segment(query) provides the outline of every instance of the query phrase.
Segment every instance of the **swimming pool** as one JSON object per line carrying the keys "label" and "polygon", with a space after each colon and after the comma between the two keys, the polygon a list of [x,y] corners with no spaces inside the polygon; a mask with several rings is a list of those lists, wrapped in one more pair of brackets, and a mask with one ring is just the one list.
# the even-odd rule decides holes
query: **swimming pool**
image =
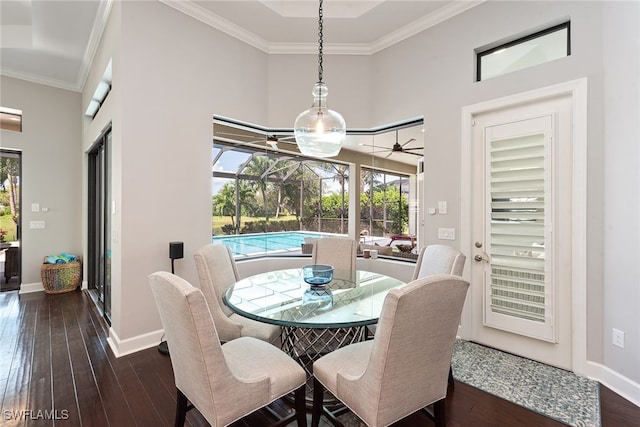
{"label": "swimming pool", "polygon": [[312,238],[317,238],[329,236],[338,236],[334,234],[307,232],[275,232],[271,233],[250,234],[227,236],[215,236],[211,239],[213,243],[220,243],[228,246],[236,257],[247,256],[252,256],[264,254],[295,252],[301,250],[301,245],[304,241],[305,237]]}

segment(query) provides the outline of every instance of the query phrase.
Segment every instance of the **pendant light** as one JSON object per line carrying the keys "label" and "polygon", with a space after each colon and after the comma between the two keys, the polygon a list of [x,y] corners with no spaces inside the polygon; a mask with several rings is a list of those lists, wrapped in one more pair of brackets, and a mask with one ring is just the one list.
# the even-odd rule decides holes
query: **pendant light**
{"label": "pendant light", "polygon": [[314,99],[312,106],[297,117],[294,124],[294,135],[300,151],[303,155],[315,157],[333,157],[339,153],[346,134],[346,125],[342,116],[338,112],[328,109],[326,101],[328,90],[326,84],[322,81],[323,75],[323,0],[319,0],[319,48],[318,71],[318,80],[315,84],[312,92]]}

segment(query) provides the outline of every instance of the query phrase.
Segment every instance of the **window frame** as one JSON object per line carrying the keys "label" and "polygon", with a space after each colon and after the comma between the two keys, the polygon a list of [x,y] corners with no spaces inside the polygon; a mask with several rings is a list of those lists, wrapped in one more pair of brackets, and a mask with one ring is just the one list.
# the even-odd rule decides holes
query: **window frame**
{"label": "window frame", "polygon": [[567,30],[566,47],[566,57],[571,55],[571,21],[566,21],[564,22],[547,28],[510,41],[487,49],[476,49],[476,82],[486,81],[482,77],[482,59],[487,56],[500,50],[506,49],[544,36],[550,34],[566,29]]}

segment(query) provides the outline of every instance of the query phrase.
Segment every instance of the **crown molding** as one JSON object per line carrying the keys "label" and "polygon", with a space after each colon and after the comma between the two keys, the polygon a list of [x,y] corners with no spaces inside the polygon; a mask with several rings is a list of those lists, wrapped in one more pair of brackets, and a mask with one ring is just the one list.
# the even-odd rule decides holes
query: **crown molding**
{"label": "crown molding", "polygon": [[190,0],[157,0],[162,3],[217,29],[262,51],[269,53],[269,43],[260,37],[225,19],[217,15],[194,3]]}
{"label": "crown molding", "polygon": [[89,42],[84,53],[83,59],[77,80],[77,90],[80,91],[84,88],[91,66],[96,54],[112,8],[113,0],[101,0],[98,11],[93,24]]}
{"label": "crown molding", "polygon": [[381,38],[370,44],[371,53],[375,53],[411,37],[434,26],[485,2],[487,0],[475,0],[471,1],[463,0],[452,2],[425,16]]}
{"label": "crown molding", "polygon": [[40,84],[61,89],[77,92],[79,92],[82,90],[75,84],[71,84],[67,81],[60,80],[48,78],[44,78],[39,75],[35,75],[23,72],[14,71],[14,70],[3,67],[0,74],[2,76],[13,78],[26,81],[37,84]]}
{"label": "crown molding", "polygon": [[[158,0],[158,1],[219,30],[268,54],[316,54],[318,48],[316,43],[271,43],[251,32],[231,22],[188,0]],[[370,55],[395,44],[482,3],[487,0],[459,0],[451,3],[426,16],[371,43],[360,43],[324,44],[324,52],[328,54],[363,55]]]}

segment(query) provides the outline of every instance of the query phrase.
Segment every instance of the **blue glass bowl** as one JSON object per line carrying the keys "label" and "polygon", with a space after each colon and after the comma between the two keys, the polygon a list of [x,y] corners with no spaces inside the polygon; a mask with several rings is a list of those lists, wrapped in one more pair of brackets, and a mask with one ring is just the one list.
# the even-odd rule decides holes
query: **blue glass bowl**
{"label": "blue glass bowl", "polygon": [[306,265],[302,267],[303,277],[305,282],[312,286],[323,286],[327,284],[332,281],[333,277],[334,270],[331,265],[314,264],[312,265]]}

